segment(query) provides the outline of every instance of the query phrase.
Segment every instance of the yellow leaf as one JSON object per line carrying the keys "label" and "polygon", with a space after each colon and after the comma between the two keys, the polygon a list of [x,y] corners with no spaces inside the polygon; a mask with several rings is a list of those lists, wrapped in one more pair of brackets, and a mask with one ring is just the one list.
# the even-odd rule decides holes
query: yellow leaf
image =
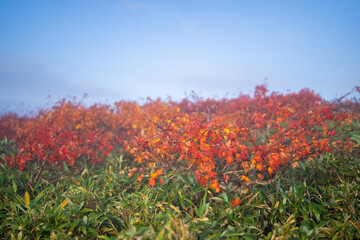
{"label": "yellow leaf", "polygon": [[274,207],[275,208],[277,208],[279,205],[279,201],[277,201]]}
{"label": "yellow leaf", "polygon": [[350,220],[350,222],[360,233],[360,228],[357,224]]}
{"label": "yellow leaf", "polygon": [[176,206],[172,205],[168,206],[177,212],[180,213],[179,207],[178,209]]}
{"label": "yellow leaf", "polygon": [[25,205],[28,207],[30,204],[30,197],[28,192],[26,190],[25,195]]}
{"label": "yellow leaf", "polygon": [[67,205],[69,200],[67,199],[65,199],[61,204],[62,209],[63,208]]}
{"label": "yellow leaf", "polygon": [[225,134],[229,134],[230,132],[230,130],[226,128],[223,130],[227,133]]}
{"label": "yellow leaf", "polygon": [[81,190],[86,192],[90,192],[88,190],[82,187],[77,187]]}

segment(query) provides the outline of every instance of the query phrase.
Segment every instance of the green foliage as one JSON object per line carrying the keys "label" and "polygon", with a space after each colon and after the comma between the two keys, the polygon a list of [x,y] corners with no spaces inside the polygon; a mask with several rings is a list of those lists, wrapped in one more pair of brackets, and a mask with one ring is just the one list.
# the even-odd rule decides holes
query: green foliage
{"label": "green foliage", "polygon": [[[33,186],[27,185],[29,174],[9,167],[1,163],[0,185],[0,238],[5,239],[134,239],[273,239],[281,238],[288,239],[360,239],[360,186],[360,159],[356,155],[347,157],[323,155],[317,160],[301,163],[300,168],[291,168],[273,184],[254,188],[244,195],[239,195],[230,184],[227,190],[216,194],[197,184],[194,176],[190,174],[169,174],[165,176],[163,185],[152,188],[145,183],[136,182],[137,174],[131,176],[127,174],[132,167],[121,157],[112,157],[100,168],[88,169],[85,164],[81,172],[57,182],[47,181],[52,177],[46,176]],[[243,202],[234,208],[231,202],[239,196]],[[29,192],[29,203],[26,202],[26,192]],[[48,176],[52,172],[43,172]],[[65,165],[63,175],[67,172]]]}
{"label": "green foliage", "polygon": [[16,146],[13,140],[8,140],[5,136],[5,138],[0,140],[0,160],[5,159],[5,157],[16,154],[17,151]]}

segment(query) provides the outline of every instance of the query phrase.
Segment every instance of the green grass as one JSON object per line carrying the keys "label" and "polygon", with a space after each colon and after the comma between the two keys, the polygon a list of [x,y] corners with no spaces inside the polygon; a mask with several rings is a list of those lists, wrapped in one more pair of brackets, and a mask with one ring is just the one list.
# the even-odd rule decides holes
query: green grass
{"label": "green grass", "polygon": [[[126,177],[131,164],[121,157],[112,157],[102,166],[90,169],[85,166],[83,172],[57,182],[49,180],[66,172],[44,172],[44,177],[34,186],[26,186],[31,174],[10,168],[3,163],[0,167],[0,239],[217,239],[360,239],[360,156],[335,157],[331,155],[324,155],[312,162],[301,163],[300,168],[290,169],[272,185],[259,186],[242,196],[242,204],[232,208],[231,203],[238,195],[229,184],[229,190],[216,194],[199,185],[193,175],[169,175],[164,177],[165,183],[153,188],[147,186],[146,181],[140,183],[136,181],[136,176]],[[27,191],[31,201],[27,207],[25,197]]]}

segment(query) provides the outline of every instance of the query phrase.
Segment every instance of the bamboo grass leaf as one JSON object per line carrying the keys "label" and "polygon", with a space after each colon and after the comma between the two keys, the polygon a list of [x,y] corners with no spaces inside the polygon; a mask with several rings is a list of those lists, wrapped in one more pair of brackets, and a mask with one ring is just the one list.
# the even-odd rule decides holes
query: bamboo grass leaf
{"label": "bamboo grass leaf", "polygon": [[30,197],[28,192],[26,190],[25,195],[25,203],[26,207],[29,207],[30,203]]}

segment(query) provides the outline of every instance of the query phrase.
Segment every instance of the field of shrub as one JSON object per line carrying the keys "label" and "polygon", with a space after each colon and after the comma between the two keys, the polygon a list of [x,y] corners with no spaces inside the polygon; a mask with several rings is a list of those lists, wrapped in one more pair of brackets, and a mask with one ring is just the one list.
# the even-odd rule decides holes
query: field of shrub
{"label": "field of shrub", "polygon": [[216,100],[199,98],[185,99],[179,102],[148,99],[147,103],[141,105],[131,101],[119,101],[112,105],[96,104],[90,106],[71,100],[63,99],[49,109],[43,109],[29,116],[21,116],[11,113],[0,116],[0,237],[5,239],[246,239],[360,239],[360,120],[359,87],[354,88],[347,96],[355,96],[352,101],[344,97],[331,102],[324,100],[309,89],[287,94],[271,93],[263,86],[257,86],[253,96],[241,95],[237,98]]}

